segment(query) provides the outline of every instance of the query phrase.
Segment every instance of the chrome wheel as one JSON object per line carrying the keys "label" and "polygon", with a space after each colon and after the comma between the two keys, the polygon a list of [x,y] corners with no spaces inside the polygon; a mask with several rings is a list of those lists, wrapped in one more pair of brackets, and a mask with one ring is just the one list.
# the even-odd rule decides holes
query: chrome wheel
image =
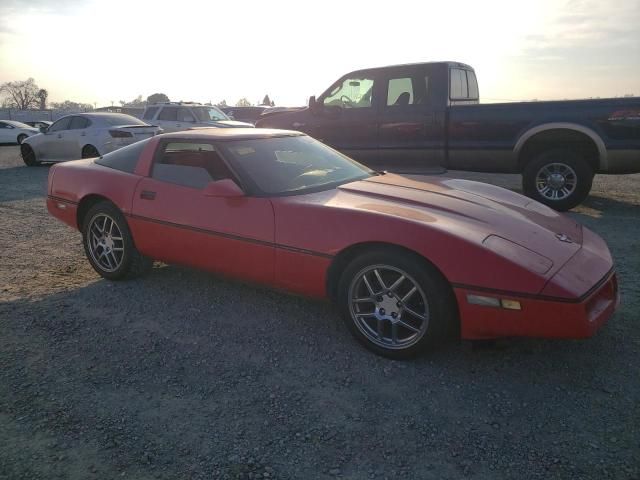
{"label": "chrome wheel", "polygon": [[113,218],[105,213],[99,213],[91,219],[88,231],[87,240],[87,246],[93,260],[98,266],[106,272],[114,272],[121,266],[124,255],[124,242],[121,230]]}
{"label": "chrome wheel", "polygon": [[417,343],[426,333],[429,322],[429,307],[426,296],[420,286],[409,274],[395,267],[380,264],[366,267],[355,275],[349,287],[349,304],[352,321],[366,338],[373,343],[386,349],[406,349]]}
{"label": "chrome wheel", "polygon": [[556,201],[563,200],[567,198],[574,193],[577,183],[577,176],[574,170],[569,165],[562,163],[551,163],[543,166],[538,172],[536,176],[536,188],[539,194],[547,199]]}

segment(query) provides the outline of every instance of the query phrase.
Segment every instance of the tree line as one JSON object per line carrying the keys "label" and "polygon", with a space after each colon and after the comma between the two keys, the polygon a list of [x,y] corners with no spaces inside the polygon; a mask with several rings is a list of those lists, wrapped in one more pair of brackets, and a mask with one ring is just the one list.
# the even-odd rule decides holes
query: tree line
{"label": "tree line", "polygon": [[[48,102],[49,95],[47,90],[39,87],[32,77],[26,80],[20,81],[6,82],[0,85],[0,107],[23,110],[37,109],[44,110],[48,108],[59,110],[80,110],[87,111],[95,109],[93,104],[66,100],[62,102]],[[155,93],[150,95],[145,100],[141,95],[130,101],[121,100],[117,102],[123,107],[138,107],[143,108],[148,104],[171,101],[165,93]],[[234,106],[239,107],[250,106],[254,105],[245,97],[241,97]],[[262,106],[272,106],[276,104],[266,94],[262,101],[255,104]],[[225,99],[215,104],[220,107],[229,107]]]}

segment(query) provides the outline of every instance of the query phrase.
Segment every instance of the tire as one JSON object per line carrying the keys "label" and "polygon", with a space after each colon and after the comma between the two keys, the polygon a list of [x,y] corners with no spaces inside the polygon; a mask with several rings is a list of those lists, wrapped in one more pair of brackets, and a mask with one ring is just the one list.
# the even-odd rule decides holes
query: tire
{"label": "tire", "polygon": [[[432,266],[416,255],[392,248],[379,248],[365,253],[355,258],[345,269],[339,281],[337,299],[341,315],[347,327],[358,341],[376,354],[394,359],[406,359],[414,357],[443,339],[445,333],[457,324],[457,310],[453,293],[446,279]],[[376,273],[376,269],[382,280],[381,284]],[[400,276],[405,276],[399,284]],[[396,341],[394,345],[394,328]],[[364,280],[366,276],[369,286]]]}
{"label": "tire", "polygon": [[85,145],[82,150],[81,156],[83,159],[100,157],[100,155],[97,149],[92,145]]}
{"label": "tire", "polygon": [[22,144],[24,140],[28,137],[26,134],[19,134],[17,138],[17,142],[20,146]]}
{"label": "tire", "polygon": [[[575,207],[585,200],[591,190],[594,174],[593,169],[579,153],[565,149],[553,149],[538,154],[524,167],[522,184],[523,190],[526,195],[558,211],[565,211]],[[557,176],[553,179],[551,175]]]}
{"label": "tire", "polygon": [[26,165],[31,167],[40,165],[40,162],[36,158],[35,152],[31,146],[27,144],[21,144],[20,146],[22,159]]}
{"label": "tire", "polygon": [[114,281],[133,278],[142,275],[151,269],[153,260],[139,253],[135,247],[131,233],[124,217],[116,206],[107,201],[103,201],[90,208],[83,220],[82,225],[83,244],[87,258],[96,272],[106,279]]}

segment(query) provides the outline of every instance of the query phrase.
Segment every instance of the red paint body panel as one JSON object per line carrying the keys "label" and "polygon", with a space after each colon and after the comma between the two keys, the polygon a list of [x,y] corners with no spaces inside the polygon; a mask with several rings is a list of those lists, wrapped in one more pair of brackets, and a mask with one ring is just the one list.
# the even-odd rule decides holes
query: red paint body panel
{"label": "red paint body panel", "polygon": [[[373,243],[391,244],[419,253],[439,269],[453,287],[459,308],[463,338],[486,338],[508,336],[589,337],[613,313],[618,301],[612,258],[604,241],[570,218],[518,194],[494,186],[462,180],[431,178],[424,183],[388,173],[318,193],[277,197],[212,197],[199,190],[161,182],[149,177],[155,151],[161,138],[153,138],[147,144],[132,175],[84,160],[51,167],[47,205],[51,214],[75,228],[77,204],[88,195],[100,195],[112,201],[126,216],[137,248],[144,254],[163,261],[197,267],[314,297],[327,296],[327,273],[335,257],[352,246]],[[522,310],[508,310],[468,304],[467,293],[521,301]],[[190,139],[208,137],[205,131],[186,132]]]}
{"label": "red paint body panel", "polygon": [[520,301],[521,310],[510,310],[470,304],[467,301],[467,294],[487,295],[487,292],[462,289],[455,289],[455,294],[458,301],[461,325],[461,336],[465,339],[487,339],[501,337],[513,337],[517,336],[555,338],[589,338],[611,317],[619,303],[619,297],[616,277],[612,272],[600,287],[581,302],[564,302],[506,295],[495,295],[502,298]]}

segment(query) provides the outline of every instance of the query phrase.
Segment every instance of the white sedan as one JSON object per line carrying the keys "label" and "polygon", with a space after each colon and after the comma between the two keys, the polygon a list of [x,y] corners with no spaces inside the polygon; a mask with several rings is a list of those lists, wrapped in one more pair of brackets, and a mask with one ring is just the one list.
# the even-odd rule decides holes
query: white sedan
{"label": "white sedan", "polygon": [[156,126],[150,125],[130,115],[110,113],[84,113],[65,116],[55,122],[47,129],[43,129],[41,133],[28,138],[21,144],[21,154],[26,165],[31,166],[37,165],[42,162],[57,162],[82,158],[98,157],[140,140],[162,133],[162,129]]}
{"label": "white sedan", "polygon": [[16,143],[21,144],[28,137],[39,133],[38,129],[20,122],[9,120],[0,120],[0,143]]}

